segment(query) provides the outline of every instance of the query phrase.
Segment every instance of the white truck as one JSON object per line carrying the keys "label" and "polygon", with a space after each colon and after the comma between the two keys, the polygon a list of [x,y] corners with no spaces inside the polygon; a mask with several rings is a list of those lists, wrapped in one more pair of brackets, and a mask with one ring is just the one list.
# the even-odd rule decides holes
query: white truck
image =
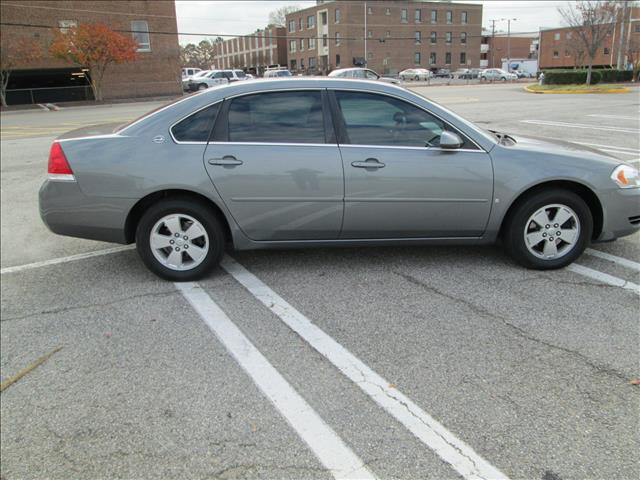
{"label": "white truck", "polygon": [[502,58],[502,69],[509,72],[516,73],[520,79],[521,78],[526,77],[535,78],[538,70],[538,63],[537,59],[511,59],[507,62],[507,58]]}

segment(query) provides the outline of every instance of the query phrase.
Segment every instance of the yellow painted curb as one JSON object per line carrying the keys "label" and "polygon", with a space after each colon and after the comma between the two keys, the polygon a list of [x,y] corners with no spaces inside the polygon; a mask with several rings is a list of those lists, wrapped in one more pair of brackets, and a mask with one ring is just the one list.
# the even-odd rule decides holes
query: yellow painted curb
{"label": "yellow painted curb", "polygon": [[631,91],[625,87],[603,90],[565,90],[552,90],[542,91],[530,90],[529,86],[525,86],[524,90],[530,93],[539,94],[581,94],[620,93],[627,93]]}

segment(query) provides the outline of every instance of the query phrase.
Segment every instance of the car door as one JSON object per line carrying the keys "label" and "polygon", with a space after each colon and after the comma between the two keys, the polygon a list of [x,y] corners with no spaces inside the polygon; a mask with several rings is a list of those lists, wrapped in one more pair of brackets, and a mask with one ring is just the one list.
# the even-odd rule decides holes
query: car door
{"label": "car door", "polygon": [[258,241],[280,240],[337,239],[342,221],[344,185],[341,159],[331,121],[326,91],[319,89],[253,93],[227,99],[216,121],[212,141],[208,144],[204,156],[205,166],[213,183],[234,219],[249,238]]}
{"label": "car door", "polygon": [[[412,238],[435,237],[478,237],[484,232],[490,211],[493,187],[493,171],[489,155],[464,135],[434,115],[406,101],[392,96],[367,92],[338,90],[330,93],[339,131],[339,141],[345,175],[345,208],[341,238]],[[439,138],[444,129],[460,134],[464,141],[462,147],[454,150],[439,149]]]}

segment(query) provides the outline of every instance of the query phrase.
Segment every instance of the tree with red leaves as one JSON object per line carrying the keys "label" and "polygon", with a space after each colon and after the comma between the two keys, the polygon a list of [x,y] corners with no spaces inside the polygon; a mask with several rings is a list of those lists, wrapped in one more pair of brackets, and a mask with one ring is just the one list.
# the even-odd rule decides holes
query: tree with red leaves
{"label": "tree with red leaves", "polygon": [[54,39],[49,48],[49,52],[52,56],[72,62],[89,70],[89,77],[95,100],[100,102],[103,98],[102,91],[102,83],[105,72],[110,65],[131,62],[137,59],[137,43],[131,38],[114,31],[102,23],[94,23],[92,24],[82,24],[77,27],[66,28],[62,31],[58,29],[54,33]]}
{"label": "tree with red leaves", "polygon": [[1,105],[6,108],[6,90],[11,72],[19,65],[26,66],[38,61],[43,55],[43,50],[40,44],[36,41],[32,39],[24,37],[18,38],[5,35],[0,36],[0,71],[1,75],[0,94]]}

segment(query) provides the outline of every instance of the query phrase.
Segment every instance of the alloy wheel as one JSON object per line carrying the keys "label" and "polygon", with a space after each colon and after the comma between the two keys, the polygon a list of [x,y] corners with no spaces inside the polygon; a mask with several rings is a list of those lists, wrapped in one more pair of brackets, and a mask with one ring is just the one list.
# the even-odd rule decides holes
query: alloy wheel
{"label": "alloy wheel", "polygon": [[538,258],[549,260],[561,258],[573,250],[580,236],[580,221],[578,216],[571,208],[561,204],[551,204],[538,209],[525,224],[524,235],[525,244],[529,252]]}
{"label": "alloy wheel", "polygon": [[154,257],[164,266],[172,270],[182,271],[194,269],[203,262],[207,255],[209,248],[209,239],[206,231],[202,224],[192,217],[184,214],[171,214],[163,217],[155,224],[150,233],[149,244]]}

